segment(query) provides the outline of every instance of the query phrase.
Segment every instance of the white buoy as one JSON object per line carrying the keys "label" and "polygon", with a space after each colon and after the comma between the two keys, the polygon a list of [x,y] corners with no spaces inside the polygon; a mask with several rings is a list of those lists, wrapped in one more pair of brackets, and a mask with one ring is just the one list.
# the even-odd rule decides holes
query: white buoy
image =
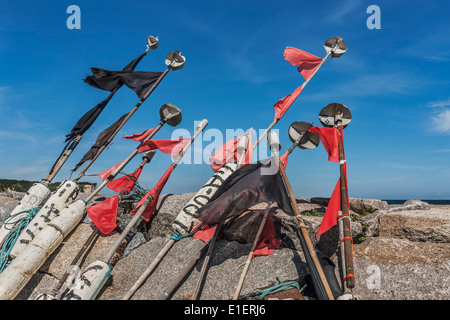
{"label": "white buoy", "polygon": [[7,218],[5,222],[7,222],[0,227],[0,245],[2,245],[5,240],[12,230],[10,223],[14,223],[27,216],[29,212],[23,212],[34,208],[39,206],[47,200],[51,193],[48,187],[41,183],[36,183],[27,191],[26,195],[22,198],[18,204],[11,213],[9,218]]}
{"label": "white buoy", "polygon": [[184,235],[190,232],[201,223],[198,217],[197,210],[207,204],[225,180],[235,171],[240,167],[237,163],[227,163],[217,171],[195,195],[183,208],[179,213],[172,225],[174,231],[178,232],[180,235]]}
{"label": "white buoy", "polygon": [[0,274],[0,300],[13,300],[17,295],[46,260],[62,242],[63,240],[82,219],[85,209],[85,202],[82,200],[78,200],[67,207],[60,212],[59,216],[55,218],[43,228],[39,234],[31,241],[29,245],[12,260],[10,265]]}
{"label": "white buoy", "polygon": [[13,259],[29,245],[29,244],[46,225],[59,215],[60,211],[67,207],[69,205],[75,200],[79,193],[80,189],[76,183],[70,180],[68,181],[64,181],[45,203],[41,209],[28,225],[21,233],[16,242],[10,254]]}
{"label": "white buoy", "polygon": [[99,291],[110,276],[110,271],[112,270],[112,266],[102,261],[95,261],[89,265],[77,280],[74,285],[70,290],[68,294],[63,297],[63,300],[94,300],[96,297]]}

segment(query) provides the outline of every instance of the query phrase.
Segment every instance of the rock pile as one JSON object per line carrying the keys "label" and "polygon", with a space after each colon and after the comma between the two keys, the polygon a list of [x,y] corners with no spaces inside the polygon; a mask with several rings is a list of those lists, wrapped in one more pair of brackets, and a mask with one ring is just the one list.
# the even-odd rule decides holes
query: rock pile
{"label": "rock pile", "polygon": [[[433,206],[418,200],[410,200],[401,205],[389,205],[384,201],[373,199],[362,199],[350,198],[356,284],[354,292],[359,299],[417,299],[438,300],[450,298],[450,208]],[[193,194],[164,195],[159,198],[158,213],[150,223],[140,222],[132,231],[116,254],[110,278],[96,299],[103,300],[121,299],[152,261],[173,232],[171,225],[176,216]],[[275,208],[272,215],[278,238],[283,245],[268,256],[259,256],[253,259],[241,293],[241,299],[258,299],[257,290],[277,284],[277,275],[282,282],[295,280],[303,290],[303,296],[312,299],[309,273],[297,234],[297,219]],[[261,218],[262,205],[251,208],[250,213],[232,223],[216,243],[199,299],[227,300],[232,297]],[[69,266],[76,252],[82,246],[92,229],[88,216],[66,239],[62,245],[53,253],[18,296],[16,300],[35,299],[39,293],[50,292]],[[156,300],[168,288],[191,258],[203,245],[203,241],[190,237],[178,241],[143,285],[137,291],[131,299]],[[336,266],[335,271],[340,280],[340,263],[338,245],[338,230],[335,226],[319,238],[315,238],[329,199],[323,198],[306,199],[298,196],[297,202],[311,238],[316,248],[332,259]],[[81,270],[91,262],[102,258],[118,236],[117,230],[107,236],[101,236],[96,244],[82,260]],[[194,290],[203,260],[200,261],[173,294],[172,299],[188,299]],[[119,209],[118,230],[125,226],[129,220],[128,210],[134,205],[128,202]],[[13,202],[18,200],[5,196],[0,196],[0,213],[4,216],[14,207]]]}

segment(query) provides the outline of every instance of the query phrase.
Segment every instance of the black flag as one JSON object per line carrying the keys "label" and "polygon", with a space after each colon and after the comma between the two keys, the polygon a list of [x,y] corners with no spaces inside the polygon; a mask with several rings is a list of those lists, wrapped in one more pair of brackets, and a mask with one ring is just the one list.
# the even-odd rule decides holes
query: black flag
{"label": "black flag", "polygon": [[287,192],[280,173],[276,165],[276,173],[271,172],[271,165],[275,166],[275,158],[269,158],[245,166],[238,169],[227,178],[208,203],[197,211],[199,216],[199,220],[208,225],[214,225],[226,220],[236,215],[261,202],[276,202],[281,209],[287,213],[295,215]]}
{"label": "black flag", "polygon": [[124,84],[134,91],[141,100],[148,88],[150,88],[152,84],[156,82],[163,72],[128,71],[110,71],[105,69],[95,68],[91,68],[92,74],[83,80],[88,84],[96,88],[108,91],[113,91],[115,88]]}
{"label": "black flag", "polygon": [[65,142],[72,141],[76,137],[83,134],[88,130],[106,106],[112,97],[113,93],[111,93],[108,97],[86,113],[81,117],[72,129],[70,133],[66,135],[66,138]]}
{"label": "black flag", "polygon": [[[95,121],[111,99],[115,93],[123,84],[118,85],[111,90],[111,94],[104,100],[83,115],[78,121],[72,129],[70,133],[66,135],[66,139],[65,142],[71,141],[79,135],[81,135],[88,130]],[[138,64],[147,53],[147,50],[138,57],[133,60],[124,67],[122,71],[127,71],[125,72],[133,71]],[[67,148],[67,145],[63,151]]]}
{"label": "black flag", "polygon": [[106,146],[107,142],[107,141],[115,131],[120,125],[125,117],[129,114],[127,113],[126,113],[112,125],[101,132],[98,136],[95,143],[90,149],[83,157],[81,160],[75,167],[72,171],[76,171],[84,162],[90,160],[94,158],[98,151],[102,146]]}

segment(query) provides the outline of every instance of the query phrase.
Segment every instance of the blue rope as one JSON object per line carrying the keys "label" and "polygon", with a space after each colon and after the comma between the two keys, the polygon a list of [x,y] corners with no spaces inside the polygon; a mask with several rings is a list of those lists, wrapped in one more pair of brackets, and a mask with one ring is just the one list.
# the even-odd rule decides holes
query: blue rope
{"label": "blue rope", "polygon": [[203,224],[201,225],[190,233],[185,235],[180,235],[176,230],[170,239],[173,240],[177,241],[183,238],[188,237],[192,235],[202,228],[203,226]]}
{"label": "blue rope", "polygon": [[[12,225],[12,231],[10,232],[2,246],[0,253],[0,273],[2,273],[7,266],[8,266],[10,262],[9,260],[10,254],[20,234],[28,225],[40,210],[42,206],[39,206],[28,210],[22,211],[10,216],[2,221],[4,225]],[[17,220],[18,221],[9,222],[10,219],[24,213],[28,213],[27,215]]]}
{"label": "blue rope", "polygon": [[267,288],[263,290],[257,290],[255,294],[259,295],[259,299],[261,300],[267,295],[271,294],[290,289],[295,288],[297,288],[300,292],[300,287],[297,281],[289,281],[281,283],[280,277],[277,274],[276,278],[278,282],[278,283],[271,287]]}

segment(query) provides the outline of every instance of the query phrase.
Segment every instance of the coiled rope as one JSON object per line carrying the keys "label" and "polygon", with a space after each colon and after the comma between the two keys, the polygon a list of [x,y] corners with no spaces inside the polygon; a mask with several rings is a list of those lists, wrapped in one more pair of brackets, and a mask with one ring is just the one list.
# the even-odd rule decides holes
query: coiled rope
{"label": "coiled rope", "polygon": [[[20,234],[28,225],[40,210],[42,206],[38,206],[31,209],[19,212],[10,216],[2,221],[4,225],[11,225],[11,231],[5,240],[2,246],[0,253],[0,272],[1,274],[9,264],[10,253],[16,242]],[[28,213],[27,215],[15,221],[10,222],[12,218],[13,218],[24,213]]]}
{"label": "coiled rope", "polygon": [[278,283],[271,287],[262,290],[258,290],[254,293],[260,296],[258,298],[261,300],[267,295],[276,293],[282,291],[294,288],[297,288],[300,292],[300,287],[297,281],[287,281],[282,283],[278,274],[276,277]]}

